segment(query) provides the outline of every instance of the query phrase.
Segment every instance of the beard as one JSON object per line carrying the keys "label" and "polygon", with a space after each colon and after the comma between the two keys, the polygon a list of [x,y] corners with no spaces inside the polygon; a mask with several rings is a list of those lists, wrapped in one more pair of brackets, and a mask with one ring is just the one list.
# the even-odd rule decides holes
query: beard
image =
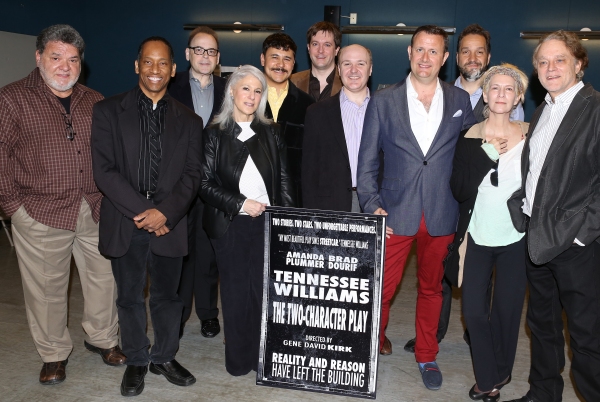
{"label": "beard", "polygon": [[70,90],[76,83],[79,77],[79,73],[75,74],[71,71],[70,80],[65,84],[61,84],[56,80],[48,72],[43,65],[43,63],[39,63],[38,65],[40,73],[43,79],[48,86],[56,91],[60,92],[64,92]]}
{"label": "beard", "polygon": [[467,66],[460,66],[459,68],[460,74],[466,81],[470,82],[474,82],[478,80],[484,74],[487,69],[487,64],[485,67],[480,63],[476,63],[478,68],[474,69]]}

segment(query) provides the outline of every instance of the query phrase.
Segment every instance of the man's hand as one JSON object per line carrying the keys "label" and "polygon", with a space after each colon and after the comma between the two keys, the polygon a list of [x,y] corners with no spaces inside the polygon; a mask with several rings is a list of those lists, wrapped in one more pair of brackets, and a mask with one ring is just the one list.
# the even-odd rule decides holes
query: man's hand
{"label": "man's hand", "polygon": [[246,199],[243,205],[243,211],[247,213],[248,215],[252,217],[256,217],[260,215],[265,211],[267,204],[265,203],[261,203],[254,200],[248,199]]}
{"label": "man's hand", "polygon": [[[387,216],[388,214],[382,207],[379,208],[372,213],[374,214]],[[389,239],[393,233],[393,229],[387,226],[386,227],[386,238],[388,238]]]}
{"label": "man's hand", "polygon": [[165,227],[166,231],[162,230],[159,235],[157,231],[162,228],[163,228],[167,220],[167,219],[161,212],[154,208],[153,209],[149,209],[134,217],[133,219],[135,224],[138,229],[142,229],[146,230],[151,233],[156,232],[158,236],[168,233],[169,229]]}

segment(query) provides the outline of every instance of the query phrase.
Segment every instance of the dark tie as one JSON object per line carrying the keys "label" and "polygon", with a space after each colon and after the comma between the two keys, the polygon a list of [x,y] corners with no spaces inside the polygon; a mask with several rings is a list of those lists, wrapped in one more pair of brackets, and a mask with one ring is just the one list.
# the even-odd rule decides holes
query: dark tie
{"label": "dark tie", "polygon": [[154,113],[150,113],[149,123],[150,143],[150,191],[154,192],[156,190],[158,179],[158,175],[161,158],[160,133],[160,128],[158,123],[159,119],[159,114],[158,110]]}

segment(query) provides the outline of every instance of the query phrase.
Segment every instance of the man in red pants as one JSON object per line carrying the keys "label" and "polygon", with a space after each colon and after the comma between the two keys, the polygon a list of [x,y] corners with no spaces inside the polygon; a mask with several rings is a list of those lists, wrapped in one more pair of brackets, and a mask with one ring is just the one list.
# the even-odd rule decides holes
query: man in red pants
{"label": "man in red pants", "polygon": [[[443,259],[455,232],[458,215],[458,205],[451,194],[449,183],[455,146],[460,131],[476,123],[468,93],[438,79],[438,73],[448,56],[446,32],[439,27],[428,25],[417,29],[408,48],[411,71],[405,80],[380,91],[371,99],[366,112],[358,162],[358,195],[363,212],[388,215],[388,236],[385,259],[380,340],[380,352],[385,355],[392,354],[391,343],[384,333],[389,319],[390,302],[401,280],[406,260],[413,242],[417,240],[418,276],[419,282],[416,315],[416,336],[415,355],[425,386],[429,389],[440,389],[442,381],[441,372],[435,361],[438,350],[436,335],[442,300]],[[380,168],[379,154],[382,150],[384,154],[383,180],[379,186],[377,181]]]}

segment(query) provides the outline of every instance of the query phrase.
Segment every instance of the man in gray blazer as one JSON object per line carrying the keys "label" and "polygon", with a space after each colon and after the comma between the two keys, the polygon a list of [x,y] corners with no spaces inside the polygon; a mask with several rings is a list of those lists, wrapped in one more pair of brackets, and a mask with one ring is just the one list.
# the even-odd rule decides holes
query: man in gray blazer
{"label": "man in gray blazer", "polygon": [[565,31],[556,31],[541,38],[532,58],[541,85],[548,91],[544,102],[534,112],[522,156],[522,187],[507,201],[513,222],[518,231],[526,231],[528,255],[526,268],[530,293],[527,320],[531,333],[531,365],[529,378],[530,390],[524,397],[514,400],[522,402],[561,401],[564,384],[561,374],[565,366],[562,310],[566,312],[573,355],[571,367],[577,389],[586,401],[600,401],[600,173],[598,167],[600,151],[600,93],[581,81],[588,63],[587,52],[576,35]]}
{"label": "man in gray blazer", "polygon": [[[384,335],[389,318],[390,302],[401,279],[405,263],[413,242],[417,241],[418,274],[419,282],[416,315],[416,334],[415,357],[427,389],[440,389],[443,377],[435,361],[438,350],[436,335],[442,300],[443,259],[447,252],[447,246],[452,242],[458,218],[458,205],[451,194],[449,183],[455,146],[460,132],[477,122],[473,115],[468,93],[438,79],[439,71],[448,56],[447,33],[439,27],[428,25],[417,28],[408,49],[411,71],[405,80],[376,93],[369,103],[365,118],[358,163],[358,195],[363,212],[388,215],[380,339],[380,353],[392,354],[391,341]],[[380,166],[379,151],[384,153],[383,179],[380,187],[377,182]]]}

